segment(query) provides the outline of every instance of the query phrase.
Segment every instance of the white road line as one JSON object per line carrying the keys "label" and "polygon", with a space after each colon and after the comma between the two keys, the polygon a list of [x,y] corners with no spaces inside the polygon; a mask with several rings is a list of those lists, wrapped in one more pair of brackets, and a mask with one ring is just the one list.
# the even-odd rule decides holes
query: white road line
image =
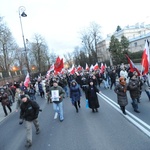
{"label": "white road line", "polygon": [[[128,120],[132,123],[144,133],[149,137],[150,137],[150,131],[149,132],[150,129],[150,126],[144,122],[140,119],[135,116],[128,111],[126,109],[126,111],[128,115],[123,115],[121,110],[120,109],[119,105],[108,97],[102,93],[97,93],[100,97],[108,103],[118,111]],[[147,129],[148,129],[149,129],[148,131]]]}

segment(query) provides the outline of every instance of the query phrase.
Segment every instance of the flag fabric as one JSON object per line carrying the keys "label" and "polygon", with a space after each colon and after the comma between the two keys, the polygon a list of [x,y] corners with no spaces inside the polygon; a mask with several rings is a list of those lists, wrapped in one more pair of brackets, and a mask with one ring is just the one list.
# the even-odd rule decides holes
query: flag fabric
{"label": "flag fabric", "polygon": [[28,87],[30,82],[30,77],[28,72],[27,74],[24,82],[24,86],[27,87]]}
{"label": "flag fabric", "polygon": [[93,70],[98,70],[99,68],[98,63],[96,63],[93,68]]}
{"label": "flag fabric", "polygon": [[92,71],[93,71],[94,66],[92,65],[91,65],[89,70]]}
{"label": "flag fabric", "polygon": [[82,68],[79,64],[76,71],[79,72],[77,71],[82,71]]}
{"label": "flag fabric", "polygon": [[50,75],[51,72],[54,71],[54,64],[52,64],[47,72],[46,77],[48,79]]}
{"label": "flag fabric", "polygon": [[85,70],[89,71],[89,67],[87,63],[86,64]]}
{"label": "flag fabric", "polygon": [[104,73],[105,68],[105,64],[104,66],[102,62],[101,65],[101,67],[100,72],[103,73]]}
{"label": "flag fabric", "polygon": [[63,57],[61,60],[58,56],[54,65],[54,71],[57,73],[61,72],[61,71],[64,67],[63,61]]}
{"label": "flag fabric", "polygon": [[54,64],[52,64],[49,69],[50,72],[54,71]]}
{"label": "flag fabric", "polygon": [[145,45],[144,51],[143,51],[141,64],[142,66],[142,74],[144,75],[148,73],[149,71],[150,59],[149,61],[150,56],[149,55],[149,51],[148,40],[146,40]]}
{"label": "flag fabric", "polygon": [[127,54],[126,56],[128,60],[128,62],[130,66],[130,72],[132,72],[136,71],[138,74],[139,77],[140,75],[140,73],[138,69],[129,57]]}
{"label": "flag fabric", "polygon": [[74,63],[71,68],[71,69],[68,70],[70,74],[74,75],[73,74],[75,73],[76,69],[74,65]]}

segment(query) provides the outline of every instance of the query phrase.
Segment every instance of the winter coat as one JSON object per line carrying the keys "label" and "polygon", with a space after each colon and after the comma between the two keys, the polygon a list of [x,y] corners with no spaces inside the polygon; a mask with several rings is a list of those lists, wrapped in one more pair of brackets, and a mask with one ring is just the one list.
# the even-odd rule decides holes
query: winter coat
{"label": "winter coat", "polygon": [[59,97],[60,95],[59,101],[53,101],[54,103],[58,103],[62,102],[65,95],[65,92],[61,86],[57,86],[57,87],[52,86],[52,88],[51,86],[49,91],[51,92],[49,93],[51,98],[52,95],[51,94],[52,89],[53,90],[58,90],[59,92]]}
{"label": "winter coat", "polygon": [[1,93],[0,96],[0,101],[2,105],[3,106],[10,105],[9,98],[8,100],[8,95],[5,91],[4,93]]}
{"label": "winter coat", "polygon": [[38,83],[38,88],[40,93],[43,92],[44,92],[43,87],[41,83]]}
{"label": "winter coat", "polygon": [[40,109],[38,104],[36,103],[38,102],[32,101],[28,99],[26,102],[22,102],[22,103],[20,107],[21,111],[20,112],[20,119],[25,119],[27,121],[32,121],[37,118],[39,113],[39,109]]}
{"label": "winter coat", "polygon": [[140,97],[140,82],[138,78],[131,78],[129,81],[127,88],[129,91],[130,95],[132,99],[136,99]]}
{"label": "winter coat", "polygon": [[99,104],[98,98],[96,93],[99,92],[99,91],[96,86],[90,86],[90,84],[87,88],[86,93],[86,99],[88,99],[89,107],[89,108],[94,109],[95,108],[99,108],[100,105]]}
{"label": "winter coat", "polygon": [[114,90],[117,95],[118,104],[121,106],[126,106],[128,104],[128,100],[126,91],[127,89],[127,85],[122,85],[119,83],[115,88]]}
{"label": "winter coat", "polygon": [[74,104],[75,101],[79,101],[81,96],[81,91],[79,86],[76,82],[76,84],[74,87],[71,83],[70,88],[70,97],[73,104]]}

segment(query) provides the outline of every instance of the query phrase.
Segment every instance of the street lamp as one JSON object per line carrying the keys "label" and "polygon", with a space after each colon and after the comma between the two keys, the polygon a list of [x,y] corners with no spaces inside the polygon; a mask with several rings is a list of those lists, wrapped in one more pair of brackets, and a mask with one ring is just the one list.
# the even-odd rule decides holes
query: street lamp
{"label": "street lamp", "polygon": [[26,10],[24,6],[20,6],[18,10],[19,10],[19,15],[21,28],[23,41],[25,53],[26,61],[27,70],[30,75],[30,70],[28,61],[27,52],[25,40],[24,35],[22,23],[21,17],[27,17],[27,13],[26,15],[25,10]]}

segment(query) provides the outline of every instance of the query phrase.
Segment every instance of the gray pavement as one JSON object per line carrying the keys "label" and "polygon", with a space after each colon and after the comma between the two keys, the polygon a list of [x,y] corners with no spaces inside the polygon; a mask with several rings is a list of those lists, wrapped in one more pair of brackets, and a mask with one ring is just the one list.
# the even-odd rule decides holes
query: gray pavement
{"label": "gray pavement", "polygon": [[16,108],[16,102],[14,102],[12,106],[11,105],[12,111],[13,112],[9,113],[9,109],[6,107],[6,109],[8,113],[8,114],[5,118],[5,112],[4,114],[3,108],[0,102],[0,122],[1,122],[7,118],[12,114],[15,112]]}

